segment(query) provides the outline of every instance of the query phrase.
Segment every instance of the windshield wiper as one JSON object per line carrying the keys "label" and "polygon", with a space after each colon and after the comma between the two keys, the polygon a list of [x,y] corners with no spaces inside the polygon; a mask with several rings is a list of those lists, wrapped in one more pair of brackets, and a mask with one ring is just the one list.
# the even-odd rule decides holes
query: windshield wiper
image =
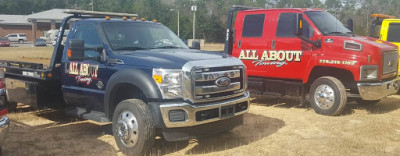
{"label": "windshield wiper", "polygon": [[121,47],[119,48],[114,49],[117,50],[145,50],[149,48],[137,47]]}
{"label": "windshield wiper", "polygon": [[171,46],[161,46],[152,48],[150,49],[180,49],[183,47]]}

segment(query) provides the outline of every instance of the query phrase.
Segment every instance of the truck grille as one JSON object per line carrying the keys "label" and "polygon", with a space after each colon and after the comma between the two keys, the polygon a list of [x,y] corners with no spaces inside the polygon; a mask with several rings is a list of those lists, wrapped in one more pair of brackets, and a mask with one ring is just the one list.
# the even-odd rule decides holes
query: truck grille
{"label": "truck grille", "polygon": [[244,83],[243,85],[244,79],[244,71],[242,66],[232,66],[228,67],[223,67],[201,68],[197,68],[192,71],[194,89],[193,90],[193,96],[196,101],[208,100],[217,100],[222,98],[226,98],[228,96],[233,96],[244,91]]}
{"label": "truck grille", "polygon": [[398,52],[396,51],[391,51],[389,52],[384,52],[383,55],[383,70],[382,74],[384,75],[389,73],[396,72],[398,67]]}

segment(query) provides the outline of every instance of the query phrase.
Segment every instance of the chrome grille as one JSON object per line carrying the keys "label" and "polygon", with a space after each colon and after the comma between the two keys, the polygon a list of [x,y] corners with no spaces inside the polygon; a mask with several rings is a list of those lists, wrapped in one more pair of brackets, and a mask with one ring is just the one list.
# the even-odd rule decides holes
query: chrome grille
{"label": "chrome grille", "polygon": [[384,75],[392,72],[396,72],[398,68],[398,52],[396,51],[390,51],[388,52],[384,52],[383,55],[383,70],[382,74]]}
{"label": "chrome grille", "polygon": [[[202,68],[197,68],[192,71],[194,89],[193,92],[193,96],[196,101],[208,100],[215,100],[227,97],[228,96],[232,96],[239,93],[244,91],[243,81],[244,82],[244,66],[231,66],[229,67],[224,67]],[[230,82],[229,84],[222,86],[217,84],[217,81],[221,78],[229,78]]]}

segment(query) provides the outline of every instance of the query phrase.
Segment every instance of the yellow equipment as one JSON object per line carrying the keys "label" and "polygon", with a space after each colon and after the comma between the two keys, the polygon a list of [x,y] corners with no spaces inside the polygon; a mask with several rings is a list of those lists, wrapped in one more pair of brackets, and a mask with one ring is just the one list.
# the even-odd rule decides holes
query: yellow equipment
{"label": "yellow equipment", "polygon": [[[400,19],[396,19],[396,18],[397,17],[388,15],[382,14],[372,14],[369,16],[376,19],[371,23],[370,32],[370,37],[375,37],[380,39],[381,40],[390,42],[398,46],[400,46]],[[379,38],[375,34],[375,30],[377,26],[380,26]],[[398,72],[399,77],[400,76],[400,72]],[[399,65],[399,70],[400,68],[400,63]],[[399,49],[399,53],[400,55],[400,51]]]}

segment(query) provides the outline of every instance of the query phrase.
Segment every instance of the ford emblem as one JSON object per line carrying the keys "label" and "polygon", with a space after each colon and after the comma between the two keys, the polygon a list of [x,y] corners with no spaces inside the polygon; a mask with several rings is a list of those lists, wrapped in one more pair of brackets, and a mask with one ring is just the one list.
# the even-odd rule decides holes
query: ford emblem
{"label": "ford emblem", "polygon": [[228,86],[231,82],[231,79],[228,77],[222,77],[218,78],[215,82],[216,85],[220,87],[224,87]]}

